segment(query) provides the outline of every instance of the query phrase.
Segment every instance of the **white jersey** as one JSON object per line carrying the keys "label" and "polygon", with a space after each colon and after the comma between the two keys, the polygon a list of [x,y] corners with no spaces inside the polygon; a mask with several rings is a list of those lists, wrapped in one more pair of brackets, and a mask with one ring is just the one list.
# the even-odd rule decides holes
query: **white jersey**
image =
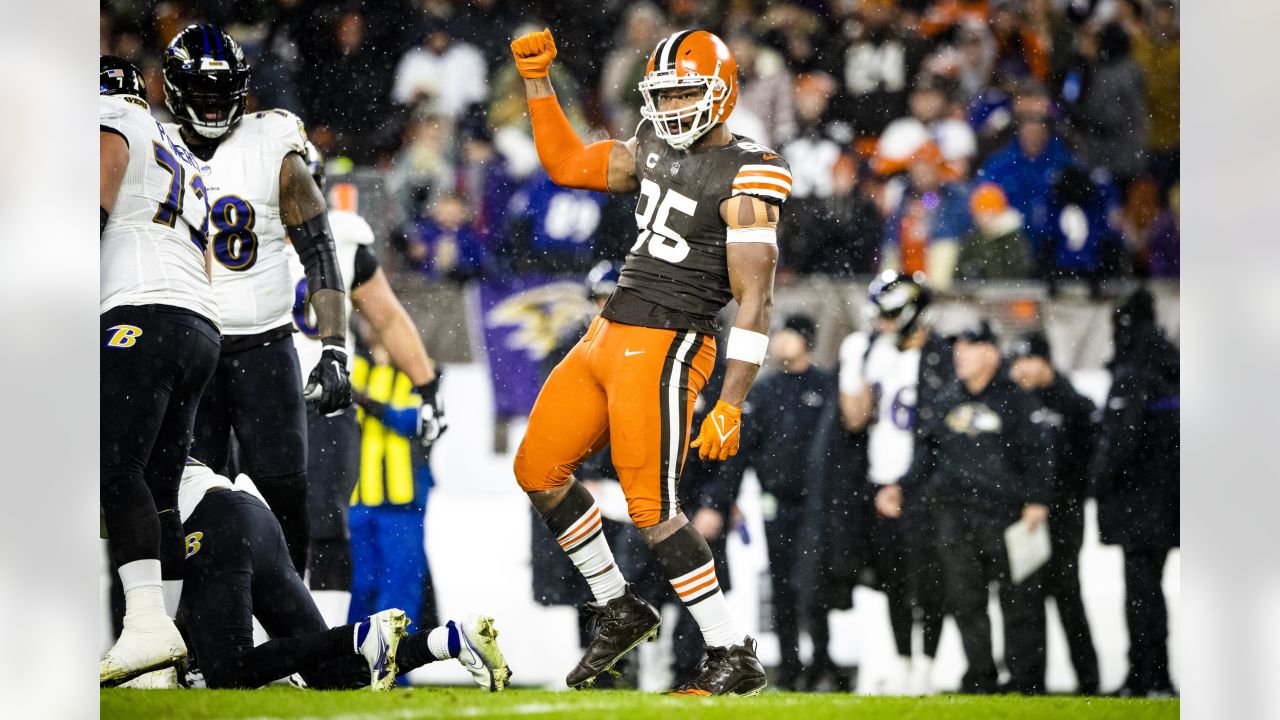
{"label": "white jersey", "polygon": [[884,485],[896,483],[909,471],[912,460],[917,409],[918,385],[921,354],[920,349],[898,350],[895,338],[889,335],[877,335],[868,352],[869,334],[855,333],[845,339],[840,348],[840,391],[847,394],[857,393],[870,385],[876,406],[873,421],[868,428],[869,477],[874,483]]}
{"label": "white jersey", "polygon": [[[298,331],[293,336],[304,384],[310,372],[320,362],[323,346],[317,332],[314,316],[305,300],[307,296],[305,269],[291,243],[288,247],[289,265],[292,285],[295,289],[293,312],[293,321]],[[346,298],[347,318],[352,314],[351,296],[355,270],[355,258],[360,245],[371,246],[374,242],[373,228],[359,215],[351,211],[332,210],[327,216],[334,239],[339,267],[343,281]],[[354,335],[348,331],[346,335],[348,366],[350,371],[354,355]]]}
{"label": "white jersey", "polygon": [[[301,120],[289,112],[276,109],[247,115],[238,123],[209,159],[210,174],[205,177],[210,203],[209,238],[214,259],[212,280],[221,313],[225,335],[251,335],[290,323],[294,287],[290,281],[284,229],[279,210],[280,174],[283,159],[292,151],[305,156],[306,133]],[[170,123],[166,127],[172,136],[177,137],[178,125]]]}
{"label": "white jersey", "polygon": [[141,102],[118,96],[100,96],[100,128],[124,138],[129,147],[129,159],[115,203],[100,240],[100,313],[122,305],[168,305],[193,311],[219,325],[219,309],[205,265],[205,226],[208,218],[207,167],[180,143],[178,134],[166,132]]}

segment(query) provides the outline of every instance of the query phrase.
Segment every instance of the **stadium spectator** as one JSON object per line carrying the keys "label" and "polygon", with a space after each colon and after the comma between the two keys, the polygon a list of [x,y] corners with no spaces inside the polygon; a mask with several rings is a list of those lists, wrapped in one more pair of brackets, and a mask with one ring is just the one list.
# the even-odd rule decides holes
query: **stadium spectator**
{"label": "stadium spectator", "polygon": [[753,389],[750,401],[744,404],[743,415],[752,421],[743,423],[743,435],[738,455],[729,461],[727,472],[738,482],[747,467],[754,467],[762,487],[766,540],[768,550],[774,630],[778,636],[781,658],[776,681],[781,690],[796,690],[804,670],[800,655],[800,630],[803,620],[812,614],[815,560],[814,512],[808,498],[819,478],[818,468],[810,466],[815,432],[826,409],[836,402],[836,379],[832,373],[814,366],[812,352],[818,328],[809,316],[796,314],[786,317],[782,328],[772,334],[770,355],[780,364],[780,370],[763,376]]}
{"label": "stadium spectator", "polygon": [[614,137],[627,138],[634,134],[641,118],[639,109],[643,103],[637,84],[643,77],[649,56],[666,29],[665,20],[660,10],[650,2],[638,2],[629,6],[616,42],[605,59],[599,87],[599,93],[610,129]]}
{"label": "stadium spectator", "polygon": [[1149,169],[1164,194],[1180,179],[1180,42],[1177,6],[1172,0],[1154,0],[1144,24],[1131,34],[1134,44],[1134,56],[1145,76],[1146,102],[1150,135]]}
{"label": "stadium spectator", "polygon": [[507,206],[518,185],[508,172],[506,160],[494,148],[492,135],[480,112],[472,112],[460,122],[458,162],[455,175],[454,190],[466,203],[473,228],[489,248],[502,240],[501,235],[507,223]]}
{"label": "stadium spectator", "polygon": [[429,279],[459,281],[476,277],[485,270],[488,261],[482,239],[469,224],[466,204],[457,195],[447,193],[436,197],[431,203],[429,215],[417,221],[407,239],[407,253],[412,265]]}
{"label": "stadium spectator", "polygon": [[1082,279],[1088,281],[1095,296],[1099,291],[1102,277],[1130,274],[1130,261],[1109,221],[1114,203],[1112,199],[1113,190],[1107,185],[1096,182],[1081,168],[1073,166],[1063,170],[1056,179],[1050,193],[1049,240],[1038,247],[1037,257],[1042,276],[1048,278],[1051,293],[1056,292],[1056,282],[1061,279]]}
{"label": "stadium spectator", "polygon": [[948,289],[953,279],[959,243],[971,227],[967,204],[967,193],[955,170],[946,163],[936,143],[930,141],[921,146],[911,157],[908,168],[908,185],[889,213],[882,245],[882,269],[896,269],[908,274],[925,271],[931,286],[937,289]]}
{"label": "stadium spectator", "polygon": [[404,54],[397,65],[391,95],[396,103],[407,106],[423,106],[433,113],[457,120],[474,104],[483,102],[488,96],[488,76],[484,57],[478,48],[470,43],[455,37],[449,29],[449,23],[442,20],[429,20],[422,30],[419,44]]}
{"label": "stadium spectator", "polygon": [[389,190],[395,198],[402,217],[413,218],[418,215],[418,208],[437,194],[452,191],[456,170],[452,162],[452,123],[441,116],[423,115],[413,119],[404,131],[405,142],[395,156],[388,181]]}
{"label": "stadium spectator", "polygon": [[1050,117],[1051,105],[1047,92],[1041,84],[1024,81],[1017,86],[1012,107],[1016,136],[984,163],[978,175],[981,179],[997,184],[1004,192],[1011,206],[1022,215],[1034,255],[1051,233],[1050,191],[1061,172],[1074,163],[1070,152],[1053,131]]}
{"label": "stadium spectator", "polygon": [[1147,267],[1149,276],[1153,278],[1178,278],[1180,274],[1180,227],[1179,223],[1180,203],[1180,185],[1175,185],[1168,193],[1167,208],[1161,211],[1150,233],[1150,241],[1148,246]]}
{"label": "stadium spectator", "polygon": [[785,277],[795,274],[805,275],[816,273],[839,276],[870,272],[881,235],[880,219],[873,203],[859,191],[857,162],[847,150],[853,130],[845,121],[831,118],[828,113],[829,102],[836,90],[836,81],[825,73],[815,72],[800,76],[795,83],[796,106],[799,128],[798,136],[781,148],[792,169],[793,183],[787,212],[783,220],[785,228],[780,235],[780,271]]}
{"label": "stadium spectator", "polygon": [[980,95],[990,84],[995,62],[995,43],[985,22],[974,20],[966,20],[957,25],[952,35],[953,40],[940,46],[936,52],[927,59],[923,72],[955,78],[957,83],[956,98],[967,104]]}
{"label": "stadium spectator", "polygon": [[730,122],[736,133],[745,135],[767,147],[777,147],[794,137],[797,128],[794,105],[795,79],[779,53],[762,45],[751,36],[742,34],[726,40],[738,64],[741,86],[736,108]]}
{"label": "stadium spectator", "polygon": [[1132,256],[1135,274],[1145,278],[1169,273],[1170,254],[1176,264],[1178,236],[1170,211],[1162,206],[1158,185],[1150,175],[1143,175],[1131,184],[1129,193],[1115,220],[1116,228],[1122,238],[1126,252]]}
{"label": "stadium spectator", "polygon": [[1168,616],[1161,582],[1168,552],[1180,544],[1180,505],[1179,482],[1180,452],[1180,379],[1178,350],[1164,336],[1156,323],[1153,296],[1142,288],[1125,300],[1113,314],[1114,355],[1109,365],[1113,379],[1105,407],[1097,449],[1089,469],[1098,503],[1098,521],[1103,543],[1119,545],[1124,551],[1127,626],[1129,635],[1129,669],[1120,696],[1170,696],[1174,691],[1168,670]]}
{"label": "stadium spectator", "polygon": [[1020,77],[1031,76],[1042,82],[1048,80],[1050,68],[1048,51],[1049,39],[1043,36],[1033,27],[1027,24],[1024,10],[1016,0],[993,0],[991,9],[990,26],[996,48],[996,64],[1005,73]]}
{"label": "stadium spectator", "polygon": [[862,0],[857,7],[857,22],[843,24],[844,37],[835,46],[841,48],[839,75],[843,80],[843,91],[837,104],[838,112],[850,118],[859,137],[877,137],[890,121],[907,113],[908,82],[916,76],[928,49],[928,43],[910,30],[897,24],[899,9],[894,0]]}
{"label": "stadium spectator", "polygon": [[[1118,23],[1110,23],[1095,31],[1086,31],[1079,39],[1080,63],[1068,75],[1063,106],[1067,116],[1072,143],[1082,163],[1090,170],[1104,168],[1113,175],[1122,191],[1126,191],[1130,180],[1147,168],[1147,142],[1145,85],[1142,71],[1131,55],[1131,42],[1127,33]],[[1078,84],[1078,91],[1071,90]]]}
{"label": "stadium spectator", "polygon": [[961,242],[955,278],[961,282],[973,283],[988,280],[1022,279],[1030,277],[1031,266],[1029,242],[1023,232],[1023,219],[1021,213],[1010,207],[1004,194],[998,185],[989,182],[978,185],[970,198],[970,211],[974,228]]}
{"label": "stadium spectator", "polygon": [[1043,332],[1034,332],[1021,340],[1015,348],[1009,371],[1010,376],[1019,387],[1035,396],[1044,408],[1047,424],[1051,427],[1055,454],[1052,499],[1049,505],[1051,554],[1044,576],[1045,594],[1054,598],[1066,637],[1077,681],[1077,694],[1093,695],[1099,691],[1099,667],[1080,587],[1079,557],[1084,535],[1084,506],[1089,478],[1087,471],[1097,432],[1092,418],[1097,408],[1092,401],[1079,393],[1065,376],[1053,366],[1048,339]]}
{"label": "stadium spectator", "polygon": [[607,200],[606,194],[560,187],[552,181],[545,171],[539,169],[512,196],[505,212],[508,223],[503,232],[502,260],[518,272],[532,272],[548,274],[585,273],[592,263],[594,238],[600,226],[602,210]]}
{"label": "stadium spectator", "polygon": [[463,38],[477,48],[482,54],[486,67],[492,68],[507,61],[509,54],[510,33],[518,19],[518,12],[512,4],[496,0],[470,0],[469,2],[456,4],[456,13],[448,19],[454,37]]}
{"label": "stadium spectator", "polygon": [[991,642],[991,622],[988,615],[989,583],[998,582],[1004,624],[1005,660],[1012,678],[1004,690],[1035,695],[1044,691],[1045,655],[1045,610],[1041,585],[1042,568],[1018,583],[1012,582],[1003,531],[1018,520],[1033,528],[1047,520],[1054,458],[1037,403],[1003,374],[996,335],[985,320],[959,334],[954,344],[955,380],[945,386],[937,395],[934,415],[922,419],[912,470],[900,485],[904,498],[918,492],[932,503],[948,609],[956,618],[968,662],[961,690],[970,693],[993,693],[999,689]]}
{"label": "stadium spectator", "polygon": [[923,74],[916,79],[908,98],[909,115],[894,120],[886,127],[877,144],[875,160],[877,170],[886,175],[899,172],[906,167],[912,154],[924,143],[930,141],[937,143],[944,159],[959,177],[967,177],[970,163],[977,150],[975,135],[968,123],[954,116],[956,89],[954,81],[942,76]]}

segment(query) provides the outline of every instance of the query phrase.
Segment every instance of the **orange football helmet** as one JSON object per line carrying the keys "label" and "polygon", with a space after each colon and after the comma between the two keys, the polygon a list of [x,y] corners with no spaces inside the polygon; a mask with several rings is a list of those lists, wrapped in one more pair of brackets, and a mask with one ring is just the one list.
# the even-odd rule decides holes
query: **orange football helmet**
{"label": "orange football helmet", "polygon": [[[648,62],[645,75],[638,86],[644,100],[641,115],[651,122],[658,136],[676,149],[685,150],[714,126],[725,121],[734,109],[738,93],[737,66],[728,46],[716,35],[700,30],[677,32],[659,42]],[[696,103],[677,109],[664,111],[659,109],[658,96],[662,90],[700,85],[705,88],[704,96]]]}

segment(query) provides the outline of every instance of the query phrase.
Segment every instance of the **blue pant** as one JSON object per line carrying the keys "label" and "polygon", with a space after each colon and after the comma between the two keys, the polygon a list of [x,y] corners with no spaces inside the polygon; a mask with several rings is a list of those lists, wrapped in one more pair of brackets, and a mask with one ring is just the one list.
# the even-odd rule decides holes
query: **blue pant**
{"label": "blue pant", "polygon": [[358,505],[352,507],[348,516],[353,566],[350,609],[348,619],[352,622],[386,608],[401,608],[412,618],[417,629],[436,627],[434,596],[424,542],[425,510],[407,506],[385,505],[371,507]]}

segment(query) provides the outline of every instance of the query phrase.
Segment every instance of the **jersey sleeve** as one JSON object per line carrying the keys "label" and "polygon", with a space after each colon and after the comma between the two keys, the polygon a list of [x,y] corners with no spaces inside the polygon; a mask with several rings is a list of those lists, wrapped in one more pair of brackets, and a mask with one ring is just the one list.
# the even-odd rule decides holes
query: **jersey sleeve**
{"label": "jersey sleeve", "polygon": [[867,353],[869,338],[864,332],[855,332],[848,336],[841,344],[839,351],[839,391],[843,394],[854,394],[862,391],[866,384],[864,376],[864,359]]}
{"label": "jersey sleeve", "polygon": [[744,161],[738,168],[732,180],[730,196],[746,195],[758,198],[775,205],[781,205],[787,198],[791,190],[792,178],[788,165],[781,155],[768,151],[754,151],[744,154]]}
{"label": "jersey sleeve", "polygon": [[355,253],[351,286],[352,291],[361,286],[374,276],[380,266],[379,262],[376,256],[368,245],[359,245]]}
{"label": "jersey sleeve", "polygon": [[307,137],[304,124],[299,117],[288,111],[280,109],[274,109],[256,113],[262,119],[262,132],[267,141],[279,148],[281,156],[297,152],[305,157]]}
{"label": "jersey sleeve", "polygon": [[119,136],[125,141],[126,145],[130,145],[127,131],[128,115],[129,111],[128,106],[118,99],[110,96],[100,96],[100,130],[104,132],[110,132]]}

